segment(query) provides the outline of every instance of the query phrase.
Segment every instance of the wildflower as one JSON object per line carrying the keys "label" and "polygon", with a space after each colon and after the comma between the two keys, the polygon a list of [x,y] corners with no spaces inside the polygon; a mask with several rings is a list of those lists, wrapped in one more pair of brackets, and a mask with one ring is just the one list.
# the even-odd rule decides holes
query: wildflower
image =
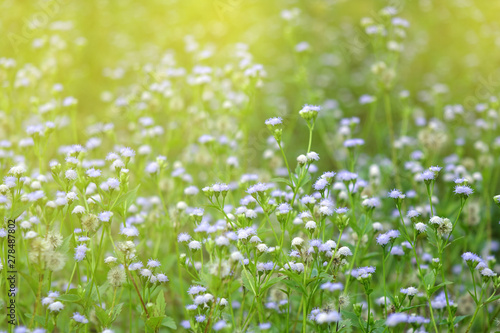
{"label": "wildflower", "polygon": [[190,241],[191,237],[189,234],[185,233],[180,233],[177,238],[180,243],[182,242],[186,242]]}
{"label": "wildflower", "polygon": [[498,275],[489,268],[485,268],[480,271],[480,272],[483,277],[494,277]]}
{"label": "wildflower", "polygon": [[366,266],[368,267],[362,267],[355,269],[352,270],[351,275],[352,276],[355,278],[360,279],[365,279],[371,277],[371,275],[375,272],[375,268],[370,266]]}
{"label": "wildflower", "polygon": [[414,209],[410,209],[412,210],[409,210],[406,216],[411,219],[414,219],[420,216],[421,214],[416,210]]}
{"label": "wildflower", "polygon": [[308,160],[306,155],[301,154],[301,155],[298,156],[296,160],[299,165],[303,165],[307,163]]}
{"label": "wildflower", "polygon": [[450,220],[446,218],[444,219],[442,219],[442,223],[437,227],[437,231],[439,235],[443,237],[448,236],[453,229],[453,226]]}
{"label": "wildflower", "polygon": [[401,192],[399,190],[393,189],[388,194],[389,197],[394,199],[396,200],[400,199],[404,199],[405,197],[405,195]]}
{"label": "wildflower", "polygon": [[430,169],[429,170],[432,172],[436,173],[436,174],[440,172],[442,168],[438,166],[432,166],[428,168]]}
{"label": "wildflower", "polygon": [[369,209],[373,209],[379,207],[380,205],[381,204],[379,199],[375,197],[371,198],[368,198],[363,200],[362,205],[367,208]]}
{"label": "wildflower", "polygon": [[359,146],[366,144],[365,143],[363,139],[356,138],[354,139],[349,139],[344,141],[343,145],[347,148],[353,148]]}
{"label": "wildflower", "polygon": [[295,237],[292,241],[292,246],[296,246],[296,247],[300,248],[304,242],[304,240],[303,239],[299,237]]}
{"label": "wildflower", "polygon": [[201,249],[201,243],[197,241],[194,241],[194,240],[190,242],[188,246],[190,250],[195,251]]}
{"label": "wildflower", "polygon": [[75,254],[74,256],[77,261],[81,261],[85,258],[86,254],[87,251],[89,250],[85,244],[81,244],[83,245],[78,245],[75,249]]}
{"label": "wildflower", "polygon": [[159,273],[159,275],[158,273],[156,277],[158,281],[158,282],[163,283],[163,282],[167,282],[169,281],[168,277],[164,274],[163,273]]}
{"label": "wildflower", "polygon": [[80,312],[76,312],[74,313],[72,318],[77,322],[85,324],[89,322],[88,321],[85,316],[79,313]]}
{"label": "wildflower", "polygon": [[143,263],[141,262],[137,262],[135,263],[131,263],[129,266],[129,270],[132,271],[138,270],[142,268],[143,267]]}
{"label": "wildflower", "polygon": [[331,292],[338,290],[343,290],[343,284],[341,283],[325,282],[327,283],[324,283],[319,287],[323,290],[327,290]]}
{"label": "wildflower", "polygon": [[123,157],[127,158],[130,158],[135,156],[135,151],[128,147],[127,147],[120,149],[120,153]]}
{"label": "wildflower", "polygon": [[96,178],[100,177],[101,173],[101,170],[92,168],[86,171],[86,175],[90,178]]}
{"label": "wildflower", "polygon": [[339,255],[344,257],[348,256],[352,256],[352,254],[351,250],[347,247],[343,246],[344,247],[339,248],[337,252],[338,254]]}
{"label": "wildflower", "polygon": [[433,172],[429,170],[425,170],[427,171],[422,172],[420,176],[421,179],[426,182],[431,182],[429,181],[435,180],[436,174]]}
{"label": "wildflower", "polygon": [[376,241],[378,245],[384,246],[388,244],[391,239],[387,234],[380,234],[379,236],[378,234]]}
{"label": "wildflower", "polygon": [[320,110],[320,106],[307,105],[307,103],[299,112],[299,114],[302,118],[306,120],[306,121],[315,120]]}
{"label": "wildflower", "polygon": [[356,173],[352,173],[348,171],[343,170],[338,173],[336,178],[340,181],[347,183],[352,181],[358,178],[358,176]]}
{"label": "wildflower", "polygon": [[72,181],[77,179],[78,175],[76,171],[72,169],[67,169],[69,170],[65,171],[65,178],[68,180]]}
{"label": "wildflower", "polygon": [[436,216],[432,216],[434,217],[431,217],[429,222],[431,225],[438,226],[442,224],[443,222],[443,218]]}
{"label": "wildflower", "polygon": [[463,197],[466,198],[468,197],[474,192],[472,188],[466,185],[457,185],[456,187],[455,185],[454,193]]}
{"label": "wildflower", "polygon": [[407,288],[401,288],[400,292],[409,296],[413,296],[417,295],[418,291],[418,289],[414,287],[409,287]]}
{"label": "wildflower", "polygon": [[206,290],[206,288],[202,286],[198,285],[193,285],[195,286],[191,286],[188,290],[188,294],[193,295],[194,295],[205,292]]}
{"label": "wildflower", "polygon": [[108,211],[104,211],[98,214],[98,216],[99,220],[103,222],[109,222],[110,220],[113,215],[113,213]]}
{"label": "wildflower", "polygon": [[269,126],[277,126],[282,124],[282,118],[280,117],[273,117],[275,118],[270,118],[265,121],[265,124]]}
{"label": "wildflower", "polygon": [[319,178],[315,183],[313,186],[315,190],[319,191],[323,191],[329,184],[327,180],[323,178]]}
{"label": "wildflower", "polygon": [[306,154],[306,155],[308,162],[317,161],[319,160],[319,155],[315,152],[310,152]]}
{"label": "wildflower", "polygon": [[419,222],[415,224],[415,228],[418,232],[419,233],[424,233],[426,231],[427,225],[421,222]]}
{"label": "wildflower", "polygon": [[120,235],[121,234],[122,234],[128,237],[135,237],[139,236],[139,231],[136,227],[132,225],[133,226],[121,227]]}
{"label": "wildflower", "polygon": [[149,258],[147,265],[147,266],[151,268],[155,268],[161,266],[160,262],[158,260],[150,259]]}
{"label": "wildflower", "polygon": [[315,321],[320,325],[324,324],[328,324],[333,322],[337,322],[341,320],[340,314],[338,312],[334,311],[331,311],[327,312],[322,312],[318,313],[315,317]]}
{"label": "wildflower", "polygon": [[215,331],[219,331],[225,328],[226,326],[227,328],[227,324],[224,320],[220,320],[213,324],[212,329]]}
{"label": "wildflower", "polygon": [[261,323],[258,325],[260,330],[267,330],[271,328],[271,323]]}
{"label": "wildflower", "polygon": [[401,323],[406,323],[408,320],[408,314],[404,313],[393,313],[389,314],[386,320],[386,324],[388,327],[392,327],[396,326]]}
{"label": "wildflower", "polygon": [[314,221],[309,221],[305,224],[305,228],[310,231],[314,230],[315,228],[316,230],[316,222]]}
{"label": "wildflower", "polygon": [[110,264],[108,263],[113,263],[117,262],[118,259],[117,258],[112,256],[109,256],[105,258],[104,261],[105,263]]}
{"label": "wildflower", "polygon": [[61,301],[57,301],[52,303],[48,306],[48,309],[52,312],[60,312],[64,307],[63,303],[59,302]]}
{"label": "wildflower", "polygon": [[11,168],[8,173],[18,178],[20,178],[25,172],[26,174],[26,169],[24,166],[20,165],[19,165]]}

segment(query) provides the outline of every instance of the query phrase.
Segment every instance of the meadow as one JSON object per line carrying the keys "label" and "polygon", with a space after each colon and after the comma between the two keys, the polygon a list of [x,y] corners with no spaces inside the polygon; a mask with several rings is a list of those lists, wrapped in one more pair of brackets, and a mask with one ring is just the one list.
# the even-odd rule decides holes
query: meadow
{"label": "meadow", "polygon": [[81,332],[117,333],[134,332],[340,332],[383,333],[500,332],[500,264],[496,259],[500,250],[500,59],[500,3],[494,1],[452,0],[435,1],[255,0],[167,0],[133,1],[3,0],[0,4],[0,256],[0,333]]}

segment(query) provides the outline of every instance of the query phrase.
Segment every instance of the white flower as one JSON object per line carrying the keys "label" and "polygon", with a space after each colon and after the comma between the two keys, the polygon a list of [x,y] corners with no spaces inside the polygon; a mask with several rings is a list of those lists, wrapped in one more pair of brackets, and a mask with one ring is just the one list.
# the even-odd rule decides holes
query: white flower
{"label": "white flower", "polygon": [[315,152],[308,152],[306,156],[308,161],[310,162],[313,161],[318,161],[320,159],[318,154]]}
{"label": "white flower", "polygon": [[352,256],[352,252],[351,251],[348,247],[344,246],[344,247],[339,248],[337,253],[342,256]]}
{"label": "white flower", "polygon": [[295,246],[299,247],[300,246],[304,243],[304,240],[303,239],[299,237],[295,237],[292,241],[292,245]]}
{"label": "white flower", "polygon": [[135,156],[135,151],[132,149],[128,147],[127,147],[120,149],[120,153],[123,157],[130,158]]}
{"label": "white flower", "polygon": [[303,155],[299,155],[297,158],[297,163],[302,164],[308,163],[307,162],[307,156]]}
{"label": "white flower", "polygon": [[61,311],[64,307],[63,303],[59,302],[61,301],[57,301],[52,303],[48,306],[48,309],[52,312],[57,312]]}
{"label": "white flower", "polygon": [[26,168],[24,166],[20,165],[19,165],[11,168],[8,173],[16,177],[20,177],[26,172]]}
{"label": "white flower", "polygon": [[267,252],[268,248],[267,245],[262,243],[262,244],[257,245],[257,250],[262,253]]}
{"label": "white flower", "polygon": [[109,211],[104,211],[100,213],[99,213],[98,217],[100,221],[105,222],[109,222],[111,218],[113,215],[113,213]]}
{"label": "white flower", "polygon": [[275,118],[270,118],[265,121],[266,126],[267,125],[274,126],[282,124],[282,118],[280,117],[273,117]]}
{"label": "white flower", "polygon": [[429,222],[434,225],[438,225],[438,226],[442,224],[443,223],[443,219],[441,217],[437,216],[432,216],[434,217],[431,217]]}
{"label": "white flower", "polygon": [[117,262],[117,258],[112,256],[109,256],[105,258],[104,261],[104,262],[108,264],[109,263],[113,263]]}
{"label": "white flower", "polygon": [[71,169],[67,169],[65,173],[65,178],[71,181],[76,180],[78,176],[78,174],[75,170]]}
{"label": "white flower", "polygon": [[316,222],[314,221],[309,221],[305,224],[305,228],[309,230],[313,230],[316,229]]}
{"label": "white flower", "polygon": [[415,229],[420,233],[422,233],[426,231],[427,225],[421,222],[419,222],[415,224]]}
{"label": "white flower", "polygon": [[151,268],[155,268],[161,266],[161,264],[158,260],[150,259],[149,258],[147,265],[147,266]]}
{"label": "white flower", "polygon": [[84,214],[85,212],[85,208],[82,206],[78,205],[77,207],[76,205],[72,212],[72,214]]}
{"label": "white flower", "polygon": [[201,249],[201,243],[197,241],[194,240],[190,242],[188,246],[189,246],[189,249],[193,250],[197,250]]}

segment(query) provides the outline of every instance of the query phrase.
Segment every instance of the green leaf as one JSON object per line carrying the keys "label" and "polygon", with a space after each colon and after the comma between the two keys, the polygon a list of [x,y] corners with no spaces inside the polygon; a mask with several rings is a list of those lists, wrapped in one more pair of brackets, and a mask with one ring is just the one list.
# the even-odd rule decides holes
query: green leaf
{"label": "green leaf", "polygon": [[373,258],[377,258],[381,256],[380,252],[373,252],[369,253],[364,256],[363,256],[362,260],[367,260]]}
{"label": "green leaf", "polygon": [[405,312],[412,309],[422,307],[427,306],[427,304],[420,304],[418,305],[414,305],[409,307],[405,307],[400,310],[399,312]]}
{"label": "green leaf", "polygon": [[352,326],[359,328],[361,328],[359,324],[359,318],[355,313],[347,311],[341,311],[342,316],[345,318],[350,319]]}
{"label": "green leaf", "polygon": [[300,293],[305,293],[305,290],[302,285],[293,280],[292,280],[285,279],[281,281],[290,288]]}
{"label": "green leaf", "polygon": [[15,209],[12,213],[11,211],[11,219],[15,220],[16,219],[25,211],[29,209],[29,208],[32,204],[32,202],[28,201],[29,202],[24,202],[20,205],[17,205],[16,204]]}
{"label": "green leaf", "polygon": [[426,289],[427,290],[433,287],[435,279],[435,275],[433,271],[431,270],[429,270],[424,277],[424,285]]}
{"label": "green leaf", "polygon": [[428,233],[427,231],[427,236],[429,243],[430,243],[435,247],[437,247],[438,239],[437,241],[436,234],[431,230],[430,229]]}
{"label": "green leaf", "polygon": [[446,285],[453,284],[453,283],[454,282],[446,281],[442,283],[436,286],[435,286],[429,290],[430,295],[431,295],[437,291],[437,290]]}
{"label": "green leaf", "polygon": [[94,305],[96,313],[96,315],[101,324],[106,327],[107,325],[108,327],[109,318],[110,320],[109,316],[106,311],[99,306],[98,305]]}
{"label": "green leaf", "polygon": [[469,290],[467,290],[470,295],[473,299],[476,305],[478,304],[478,301],[474,294]]}
{"label": "green leaf", "polygon": [[71,318],[70,316],[66,316],[62,315],[64,316],[57,316],[57,328],[61,331],[65,332],[69,332],[70,331],[69,328]]}
{"label": "green leaf", "polygon": [[289,179],[281,178],[274,178],[270,179],[270,182],[284,183],[285,184],[291,187],[292,187],[292,185]]}
{"label": "green leaf", "polygon": [[67,254],[69,252],[70,248],[70,242],[73,236],[69,235],[63,241],[61,245],[58,249],[58,252],[63,254]]}
{"label": "green leaf", "polygon": [[60,301],[67,302],[79,302],[81,299],[81,297],[77,295],[73,294],[63,294],[56,298]]}
{"label": "green leaf", "polygon": [[28,284],[36,297],[37,294],[38,286],[38,284],[34,278],[30,275],[28,275],[20,271],[19,270],[19,274],[28,282]]}
{"label": "green leaf", "polygon": [[280,281],[284,279],[284,277],[275,277],[277,278],[273,278],[268,281],[261,287],[260,292],[262,294],[269,288],[280,282]]}
{"label": "green leaf", "polygon": [[160,292],[156,300],[156,307],[158,310],[160,315],[163,315],[165,312],[166,307],[166,303],[163,292]]}
{"label": "green leaf", "polygon": [[[44,316],[36,315],[34,319],[35,319],[36,322],[42,326],[45,326],[45,318]],[[28,314],[28,312],[25,316],[30,319],[32,318],[32,314]],[[51,322],[52,321],[49,321],[49,325]]]}
{"label": "green leaf", "polygon": [[355,231],[357,235],[360,235],[362,233],[361,230],[358,225],[357,225],[353,223],[349,223],[349,226]]}
{"label": "green leaf", "polygon": [[255,288],[252,282],[251,276],[250,275],[246,269],[243,269],[242,280],[244,285],[247,289],[252,291],[255,296],[257,296]]}
{"label": "green leaf", "polygon": [[376,320],[373,326],[374,330],[376,328],[384,327],[386,322],[386,320],[382,319],[378,320]]}
{"label": "green leaf", "polygon": [[174,330],[178,329],[177,328],[175,321],[172,318],[167,316],[167,317],[164,318],[161,325],[172,329]]}
{"label": "green leaf", "polygon": [[311,181],[311,175],[309,174],[307,174],[306,177],[302,178],[302,179],[298,185],[298,187],[301,187],[305,185],[310,181]]}
{"label": "green leaf", "polygon": [[453,240],[447,244],[444,248],[448,247],[449,246],[453,243],[463,238],[464,238],[464,236],[460,236],[462,237],[459,237]]}
{"label": "green leaf", "polygon": [[[472,315],[466,315],[464,316],[459,316],[455,317],[454,322],[455,325],[464,319]],[[448,320],[447,319],[443,319],[437,324],[440,325],[446,325],[448,324]]]}
{"label": "green leaf", "polygon": [[495,296],[490,299],[489,299],[484,303],[487,304],[488,304],[499,299],[500,299],[500,295],[496,295],[498,296]]}
{"label": "green leaf", "polygon": [[112,309],[111,318],[110,324],[114,322],[117,318],[120,313],[121,313],[123,305],[123,303],[119,303]]}
{"label": "green leaf", "polygon": [[454,320],[454,324],[456,324],[466,318],[470,316],[471,315],[466,315],[462,316],[457,316]]}
{"label": "green leaf", "polygon": [[139,190],[140,185],[140,183],[138,186],[126,193],[120,196],[115,203],[114,203],[112,208],[118,207],[123,203],[131,202],[136,199],[138,188]]}
{"label": "green leaf", "polygon": [[166,317],[164,316],[161,316],[157,317],[152,317],[148,319],[147,318],[146,324],[148,327],[156,331],[157,328],[161,325],[163,320]]}

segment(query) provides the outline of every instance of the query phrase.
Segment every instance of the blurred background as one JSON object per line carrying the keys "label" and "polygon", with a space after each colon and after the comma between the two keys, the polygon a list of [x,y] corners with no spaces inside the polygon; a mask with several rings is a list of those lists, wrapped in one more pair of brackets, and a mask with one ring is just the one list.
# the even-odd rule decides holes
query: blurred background
{"label": "blurred background", "polygon": [[[339,123],[342,117],[359,117],[361,126],[355,134],[368,141],[361,160],[375,157],[379,162],[386,160],[390,153],[383,148],[390,144],[412,147],[398,152],[397,159],[405,161],[415,149],[422,149],[429,157],[425,164],[445,164],[444,158],[456,152],[460,158],[470,156],[471,172],[478,171],[489,174],[491,189],[485,192],[489,195],[496,192],[498,179],[490,170],[499,164],[488,152],[483,160],[475,145],[479,139],[488,147],[495,138],[496,124],[468,113],[456,118],[455,113],[486,108],[487,102],[495,108],[500,84],[500,2],[463,0],[435,1],[344,1],[324,0],[290,1],[217,0],[199,1],[151,0],[146,2],[134,1],[3,0],[0,4],[0,57],[15,59],[17,69],[11,71],[7,61],[3,61],[2,80],[4,88],[0,106],[1,136],[15,141],[24,138],[26,126],[54,116],[46,116],[56,92],[53,85],[60,83],[64,85],[63,96],[74,97],[70,113],[59,112],[59,124],[71,123],[71,130],[59,134],[70,143],[77,143],[95,132],[97,125],[112,122],[117,130],[135,128],[142,113],[152,114],[166,129],[168,142],[160,153],[181,154],[197,153],[197,148],[185,149],[188,142],[194,142],[203,134],[232,133],[244,148],[243,165],[250,168],[259,166],[266,155],[268,133],[262,122],[269,117],[280,116],[286,119],[285,143],[290,147],[303,147],[308,128],[296,117],[303,104],[316,104],[324,106],[314,136],[314,149],[323,157],[319,163],[320,169],[342,169],[343,152],[331,149],[342,140]],[[450,121],[441,134],[450,135],[452,140],[425,139],[425,128],[433,117]],[[381,101],[386,92],[392,101],[392,124],[388,124],[383,103],[367,103],[366,98]],[[47,150],[47,161],[56,156],[56,151]],[[416,146],[414,139],[423,134]],[[301,152],[292,151],[290,158]]]}
{"label": "blurred background", "polygon": [[[266,87],[260,90],[258,99],[262,107],[255,110],[258,122],[271,115],[270,109],[280,107],[295,111],[305,103],[320,103],[329,98],[337,100],[341,109],[352,115],[362,115],[363,111],[357,106],[360,94],[374,94],[373,81],[368,69],[374,61],[373,47],[360,24],[361,18],[370,17],[377,21],[381,8],[391,5],[398,9],[398,14],[409,22],[395,86],[400,90],[405,89],[416,95],[418,104],[426,112],[433,86],[439,83],[450,85],[443,102],[463,103],[466,96],[480,99],[498,88],[500,81],[499,63],[500,33],[498,18],[500,3],[496,1],[455,0],[451,1],[335,1],[331,0],[289,1],[218,0],[196,1],[153,0],[145,2],[125,0],[121,1],[92,0],[86,1],[51,1],[3,0],[0,4],[1,57],[15,57],[19,63],[28,62],[36,63],[48,53],[62,57],[53,75],[79,100],[79,111],[91,115],[99,115],[99,105],[103,91],[111,91],[137,79],[137,71],[146,64],[158,62],[167,51],[175,54],[176,64],[189,70],[195,63],[222,67],[233,54],[227,50],[236,43],[247,43],[255,62],[263,64],[267,72]],[[297,83],[296,76],[302,63],[307,69],[307,77],[313,93],[309,100],[304,100],[303,86]],[[302,41],[310,45],[301,60],[293,48]],[[300,14],[288,20],[282,19],[282,11],[300,7]],[[192,59],[193,48],[206,51],[205,59]]]}

